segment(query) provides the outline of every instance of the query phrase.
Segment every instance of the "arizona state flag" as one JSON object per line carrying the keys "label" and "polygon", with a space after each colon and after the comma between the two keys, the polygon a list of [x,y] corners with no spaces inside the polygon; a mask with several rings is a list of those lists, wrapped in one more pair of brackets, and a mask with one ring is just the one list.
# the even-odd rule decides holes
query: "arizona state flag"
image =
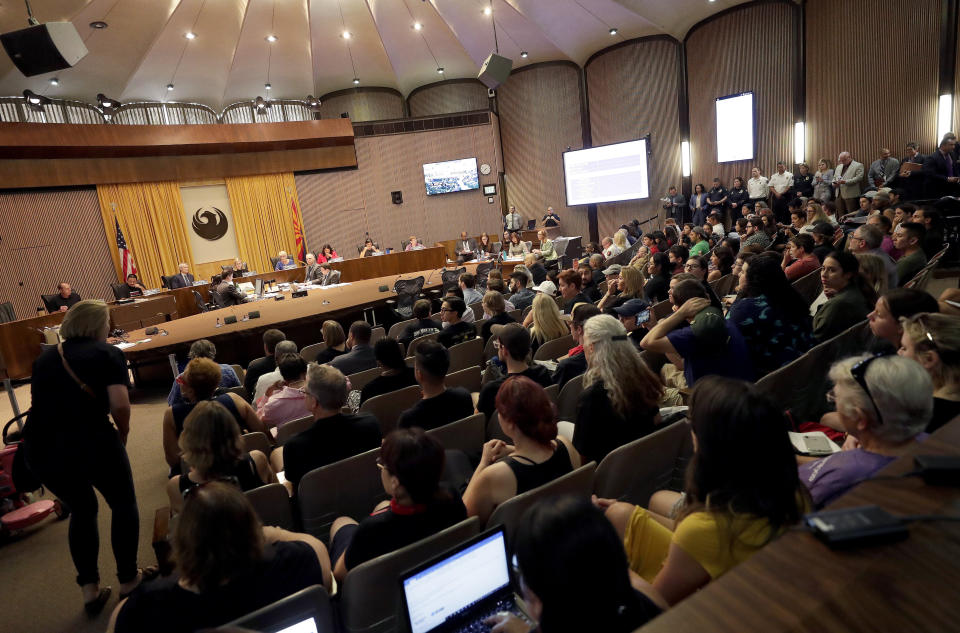
{"label": "arizona state flag", "polygon": [[296,243],[296,248],[298,264],[302,265],[305,261],[306,255],[306,245],[300,221],[300,215],[297,209],[296,204],[293,198],[291,198],[292,213],[293,221],[293,227]]}

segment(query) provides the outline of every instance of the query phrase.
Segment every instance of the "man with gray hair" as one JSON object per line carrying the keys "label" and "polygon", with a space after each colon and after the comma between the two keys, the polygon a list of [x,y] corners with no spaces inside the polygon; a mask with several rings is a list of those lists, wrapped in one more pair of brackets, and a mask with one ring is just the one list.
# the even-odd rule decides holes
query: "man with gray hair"
{"label": "man with gray hair", "polygon": [[172,289],[187,287],[191,287],[194,282],[194,276],[189,273],[189,265],[183,262],[179,264],[179,274],[169,277],[169,288]]}
{"label": "man with gray hair", "polygon": [[832,184],[836,189],[836,196],[839,216],[846,212],[856,212],[859,206],[859,199],[863,186],[865,171],[862,164],[852,159],[850,152],[844,151],[839,154]]}
{"label": "man with gray hair", "polygon": [[888,288],[892,289],[897,287],[898,276],[895,262],[881,247],[883,240],[883,232],[874,225],[865,224],[858,227],[850,236],[850,250],[856,254],[868,254],[876,256],[882,260],[887,276]]}
{"label": "man with gray hair", "polygon": [[[274,369],[276,370],[263,374],[257,381],[253,401],[254,406],[265,395],[268,388],[282,379],[279,368]],[[274,356],[277,361],[285,354],[298,354],[298,349],[297,345],[294,341],[288,340],[284,340],[277,343],[274,349]]]}
{"label": "man with gray hair", "polygon": [[[216,347],[212,342],[206,339],[196,340],[191,346],[187,358],[187,362],[196,358],[207,358],[215,361]],[[242,385],[232,366],[220,363],[221,381],[218,391],[228,389]],[[171,406],[185,403],[182,397],[179,380],[182,375],[182,367],[181,372],[174,381],[168,396],[167,404]]]}

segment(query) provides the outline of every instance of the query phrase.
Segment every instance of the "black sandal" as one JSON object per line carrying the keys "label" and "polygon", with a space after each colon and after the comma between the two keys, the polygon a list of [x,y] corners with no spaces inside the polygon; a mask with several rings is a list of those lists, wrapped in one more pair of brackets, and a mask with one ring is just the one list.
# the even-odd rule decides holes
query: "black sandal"
{"label": "black sandal", "polygon": [[122,601],[127,598],[140,586],[145,582],[151,581],[158,576],[160,571],[157,566],[149,566],[138,570],[140,577],[140,581],[135,588],[128,592],[118,592],[118,600]]}
{"label": "black sandal", "polygon": [[97,597],[93,600],[84,603],[84,609],[89,617],[94,617],[100,614],[103,610],[111,595],[112,591],[111,587],[103,587],[100,591]]}

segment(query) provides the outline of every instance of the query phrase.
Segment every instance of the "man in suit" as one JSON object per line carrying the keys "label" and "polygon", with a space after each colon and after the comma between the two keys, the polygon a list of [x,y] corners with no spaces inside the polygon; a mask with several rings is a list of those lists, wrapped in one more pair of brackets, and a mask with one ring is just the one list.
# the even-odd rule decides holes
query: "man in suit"
{"label": "man in suit", "polygon": [[459,239],[456,244],[455,253],[460,261],[468,261],[475,258],[477,246],[475,238],[469,238],[466,232],[462,231]]}
{"label": "man in suit", "polygon": [[331,264],[325,262],[325,263],[319,265],[319,272],[316,278],[320,285],[325,286],[340,283],[340,271],[333,270],[330,265]]}
{"label": "man in suit", "polygon": [[223,273],[221,283],[216,287],[215,291],[219,294],[220,300],[220,304],[225,307],[245,303],[246,299],[239,289],[234,285],[233,280],[234,272],[232,268],[228,268]]}
{"label": "man in suit", "polygon": [[189,266],[185,263],[180,263],[178,274],[169,278],[169,285],[170,289],[173,289],[187,287],[191,287],[194,282],[194,276],[189,273]]}
{"label": "man in suit", "polygon": [[70,283],[62,282],[58,284],[58,294],[54,295],[52,299],[48,302],[48,308],[55,308],[55,311],[65,312],[75,304],[82,300],[77,293],[73,292]]}
{"label": "man in suit", "polygon": [[683,222],[683,212],[687,205],[687,201],[685,197],[677,191],[677,187],[671,186],[668,191],[668,195],[663,200],[664,204],[663,207],[667,212],[668,217],[673,218],[679,222]]}
{"label": "man in suit", "polygon": [[868,172],[868,182],[878,188],[887,187],[891,181],[898,173],[900,164],[898,160],[891,157],[891,151],[887,148],[882,148],[878,159],[872,162]]}
{"label": "man in suit", "polygon": [[948,195],[960,195],[960,166],[952,156],[956,147],[956,140],[947,135],[941,141],[936,151],[927,156],[923,164],[923,170],[927,180],[927,196],[932,198]]}
{"label": "man in suit", "polygon": [[840,213],[857,211],[859,206],[859,199],[862,188],[865,172],[863,165],[853,159],[849,151],[843,151],[838,157],[834,177],[833,184],[837,189],[837,197],[838,209]]}
{"label": "man in suit", "polygon": [[335,358],[328,364],[340,370],[343,374],[348,376],[355,373],[371,369],[378,366],[373,347],[369,344],[373,329],[366,321],[355,321],[350,327],[346,344],[350,351]]}
{"label": "man in suit", "polygon": [[525,224],[523,217],[516,210],[515,206],[511,205],[508,214],[505,215],[504,220],[504,229],[507,231],[519,231],[523,229]]}
{"label": "man in suit", "polygon": [[309,283],[320,279],[321,272],[319,266],[316,262],[316,257],[311,253],[306,254],[306,268],[304,282]]}

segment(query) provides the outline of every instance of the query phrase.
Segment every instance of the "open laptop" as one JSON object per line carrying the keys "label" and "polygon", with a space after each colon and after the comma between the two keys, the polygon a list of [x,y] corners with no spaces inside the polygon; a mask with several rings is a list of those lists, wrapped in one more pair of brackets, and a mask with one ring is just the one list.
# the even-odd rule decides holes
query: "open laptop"
{"label": "open laptop", "polygon": [[478,627],[485,619],[499,612],[507,611],[526,619],[518,607],[511,584],[504,527],[500,526],[488,531],[405,573],[400,578],[404,615],[410,633],[440,633],[485,630],[489,627]]}
{"label": "open laptop", "polygon": [[315,585],[302,590],[281,600],[231,622],[227,625],[266,633],[333,633],[331,606],[323,586]]}

